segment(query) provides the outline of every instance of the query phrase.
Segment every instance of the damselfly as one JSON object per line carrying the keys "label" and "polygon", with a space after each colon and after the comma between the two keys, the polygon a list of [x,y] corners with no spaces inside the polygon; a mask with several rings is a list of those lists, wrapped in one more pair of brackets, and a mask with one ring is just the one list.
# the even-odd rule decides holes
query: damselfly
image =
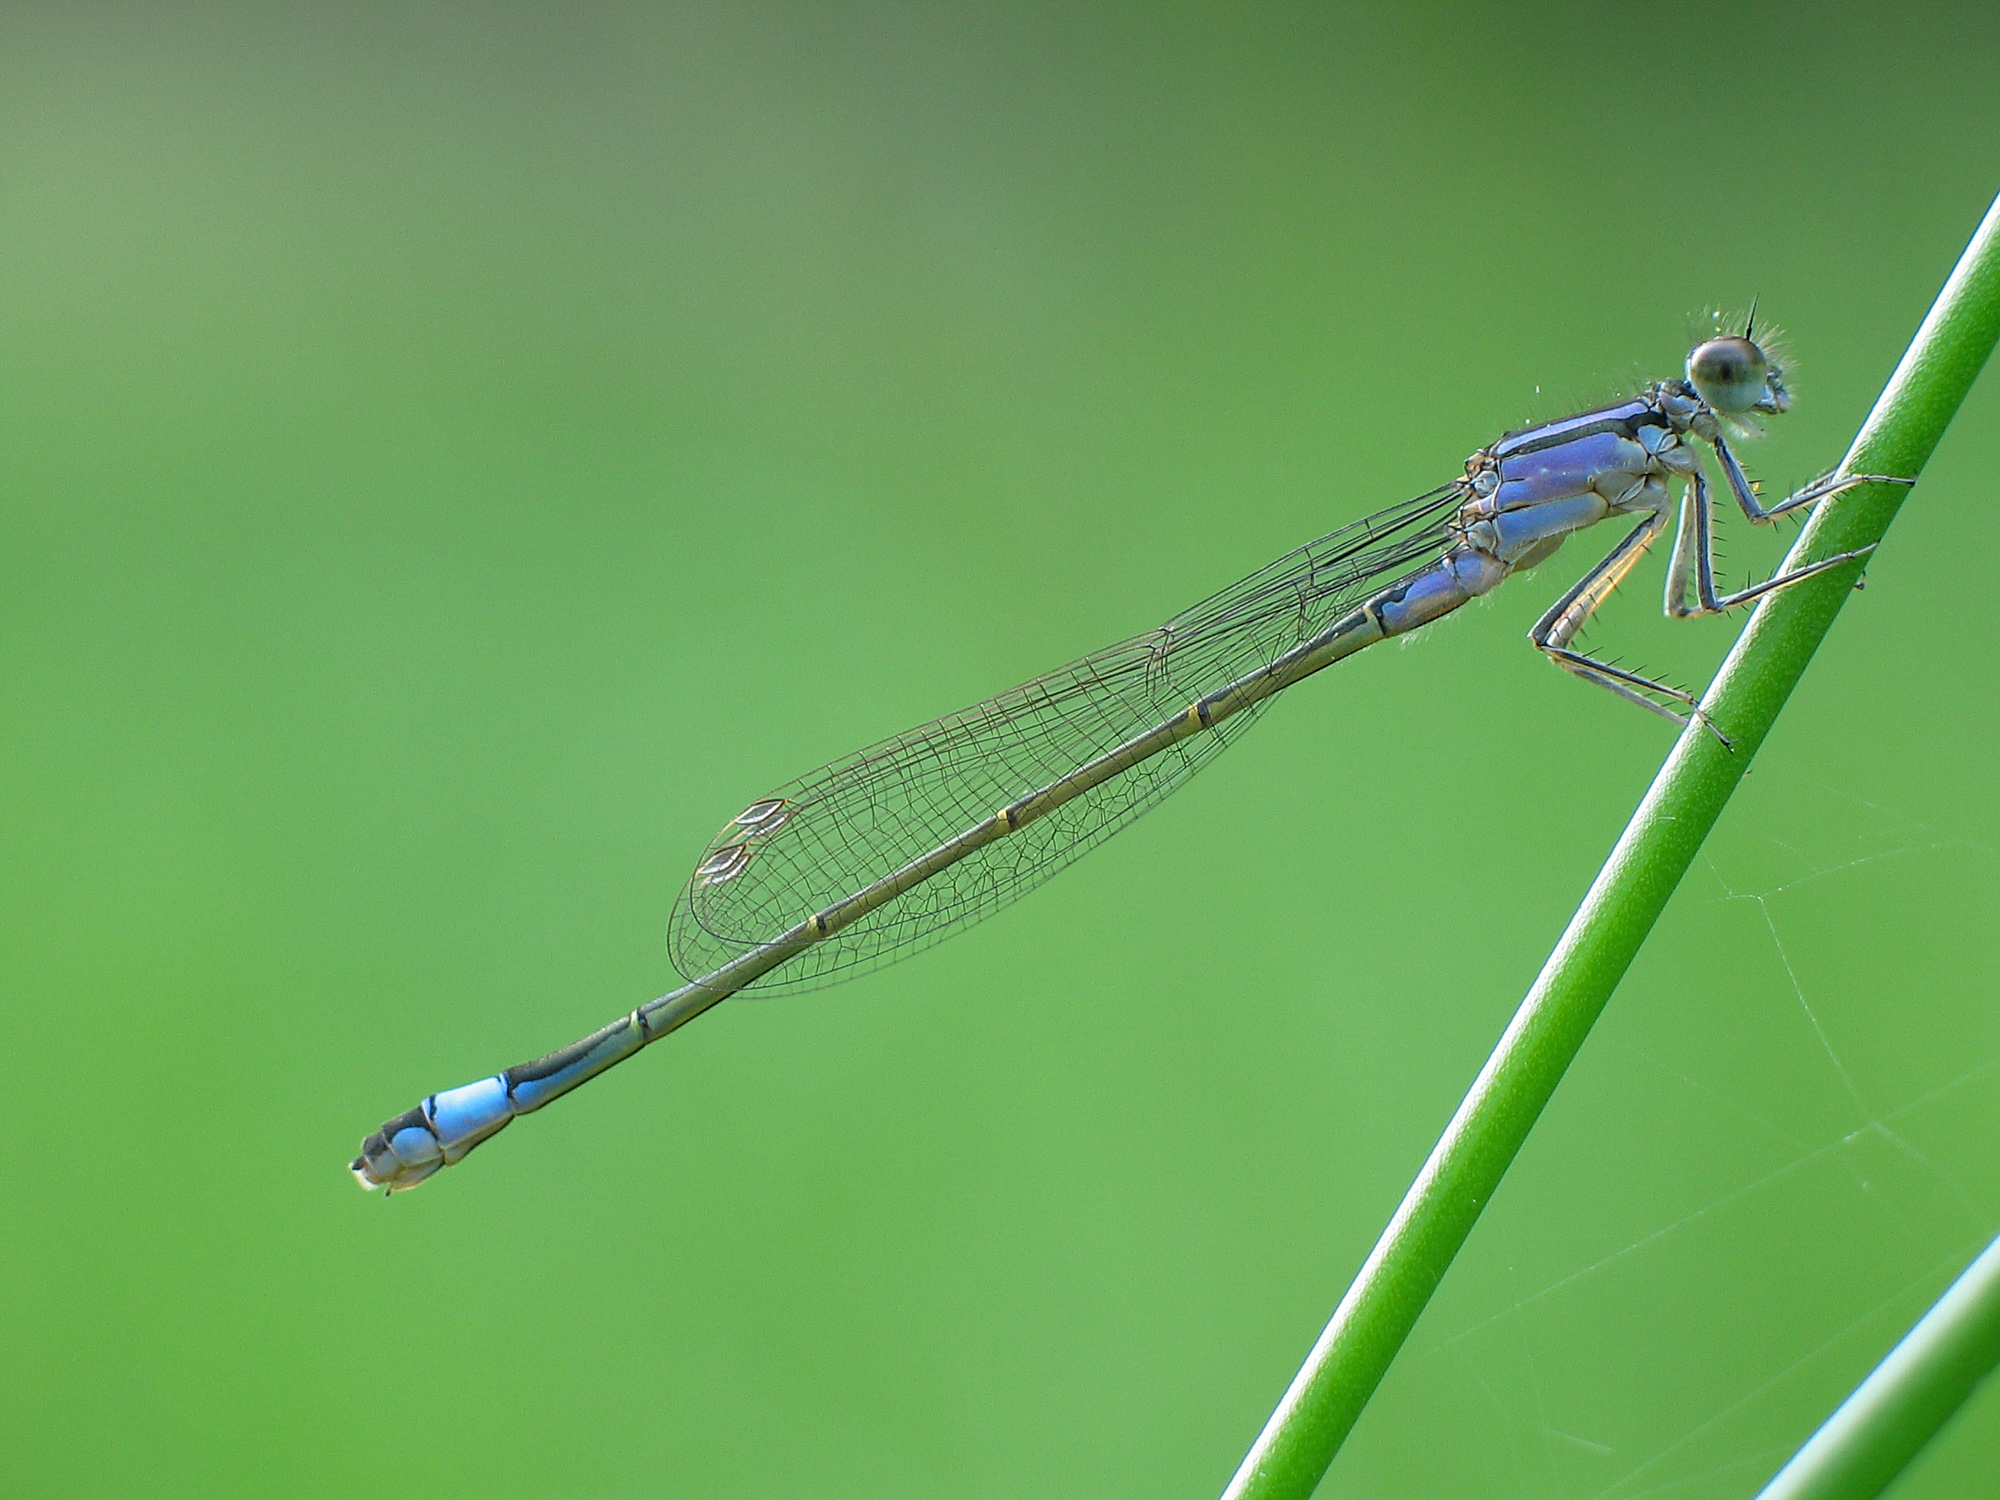
{"label": "damselfly", "polygon": [[1862,557],[1862,550],[1830,556],[1730,594],[1718,594],[1712,561],[1713,489],[1701,455],[1705,445],[1744,515],[1760,525],[1865,481],[1908,483],[1888,476],[1831,474],[1766,507],[1745,475],[1730,440],[1791,405],[1783,371],[1746,323],[1741,333],[1719,333],[1690,352],[1684,378],[1653,383],[1630,399],[1509,434],[1472,455],[1461,478],[1309,543],[1164,624],[956,714],[870,747],[757,800],[727,822],[697,865],[674,910],[668,944],[686,984],[566,1048],[477,1083],[435,1094],[368,1137],[350,1168],[364,1187],[409,1189],[524,1114],[573,1089],[739,991],[803,990],[909,954],[1011,901],[1131,821],[1199,770],[1282,689],[1372,644],[1417,630],[1551,556],[1571,534],[1622,516],[1633,528],[1538,620],[1530,642],[1564,669],[1684,726],[1694,721],[1728,744],[1693,695],[1575,649],[1580,629],[1671,523],[1670,485],[1680,484],[1679,524],[1667,572],[1665,612],[1677,618],[1718,613]]}

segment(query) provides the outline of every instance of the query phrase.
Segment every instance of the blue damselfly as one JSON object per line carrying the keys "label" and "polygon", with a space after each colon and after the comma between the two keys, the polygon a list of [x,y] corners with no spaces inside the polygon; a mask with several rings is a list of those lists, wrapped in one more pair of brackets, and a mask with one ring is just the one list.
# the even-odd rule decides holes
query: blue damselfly
{"label": "blue damselfly", "polygon": [[564,1049],[474,1084],[436,1094],[366,1138],[351,1170],[364,1187],[411,1188],[520,1116],[569,1091],[741,990],[803,990],[906,955],[1014,899],[1140,815],[1202,767],[1282,689],[1356,652],[1434,621],[1548,558],[1573,534],[1615,517],[1633,528],[1539,619],[1530,641],[1565,670],[1684,726],[1694,721],[1727,744],[1694,695],[1577,650],[1578,632],[1673,520],[1672,484],[1682,488],[1664,606],[1674,618],[1716,614],[1863,556],[1859,551],[1831,556],[1730,594],[1718,594],[1712,559],[1713,493],[1702,450],[1712,454],[1728,490],[1750,521],[1765,524],[1852,486],[1890,476],[1829,475],[1766,507],[1730,446],[1760,418],[1791,405],[1783,371],[1746,325],[1695,346],[1681,378],[1653,383],[1629,399],[1508,434],[1470,457],[1460,478],[1309,543],[1164,624],[967,709],[861,751],[755,801],[725,825],[697,865],[672,914],[669,950],[688,983]]}

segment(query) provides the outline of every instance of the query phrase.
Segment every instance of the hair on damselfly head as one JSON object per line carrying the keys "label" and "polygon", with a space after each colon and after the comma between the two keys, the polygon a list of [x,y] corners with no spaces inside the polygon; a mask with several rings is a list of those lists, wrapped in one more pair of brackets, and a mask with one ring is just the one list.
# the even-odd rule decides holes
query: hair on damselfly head
{"label": "hair on damselfly head", "polygon": [[1745,439],[1764,434],[1762,417],[1786,412],[1792,403],[1791,378],[1794,366],[1782,330],[1770,322],[1757,320],[1757,298],[1753,298],[1748,309],[1740,313],[1709,308],[1686,320],[1684,326],[1690,348],[1684,374],[1732,438]]}
{"label": "hair on damselfly head", "polygon": [[1689,350],[1717,337],[1740,337],[1755,343],[1772,363],[1789,375],[1793,369],[1789,345],[1784,329],[1779,325],[1758,317],[1758,298],[1753,297],[1747,308],[1740,310],[1712,307],[1705,307],[1686,316],[1683,321],[1684,342]]}

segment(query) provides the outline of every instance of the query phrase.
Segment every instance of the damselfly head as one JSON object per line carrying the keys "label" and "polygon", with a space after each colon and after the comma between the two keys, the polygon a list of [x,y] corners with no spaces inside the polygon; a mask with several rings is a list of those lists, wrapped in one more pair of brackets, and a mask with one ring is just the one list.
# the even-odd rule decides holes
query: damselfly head
{"label": "damselfly head", "polygon": [[1701,343],[1687,357],[1686,376],[1704,402],[1716,413],[1733,416],[1756,412],[1775,414],[1788,410],[1791,400],[1781,367],[1747,334],[1724,334]]}

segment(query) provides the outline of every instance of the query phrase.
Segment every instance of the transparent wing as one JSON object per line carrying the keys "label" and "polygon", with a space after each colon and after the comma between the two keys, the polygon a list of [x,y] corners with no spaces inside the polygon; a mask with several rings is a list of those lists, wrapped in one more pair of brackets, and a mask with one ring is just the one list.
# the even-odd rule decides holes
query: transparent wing
{"label": "transparent wing", "polygon": [[[867,748],[773,792],[730,821],[711,844],[677,903],[668,930],[675,967],[691,981],[880,880],[1022,798],[1250,674],[1335,621],[1384,582],[1439,554],[1460,497],[1449,485],[1349,525],[1296,550],[1146,634],[1118,643],[965,710]],[[1025,893],[1161,800],[1245,729],[1261,704],[1162,750],[1004,838],[985,845],[814,945],[756,983],[761,993],[798,992],[904,957]]]}

